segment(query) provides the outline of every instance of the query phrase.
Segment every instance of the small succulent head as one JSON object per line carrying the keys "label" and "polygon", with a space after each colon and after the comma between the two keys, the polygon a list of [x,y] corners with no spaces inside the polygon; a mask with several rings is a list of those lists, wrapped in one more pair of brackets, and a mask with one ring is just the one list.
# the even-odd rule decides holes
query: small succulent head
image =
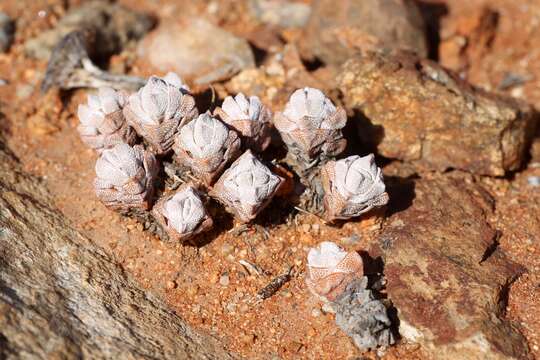
{"label": "small succulent head", "polygon": [[270,201],[277,192],[282,184],[284,180],[273,173],[248,150],[244,154],[237,159],[224,173],[219,179],[210,193],[219,200],[234,214],[243,222],[248,222],[254,219],[257,215]]}
{"label": "small succulent head", "polygon": [[307,261],[307,269],[306,282],[311,292],[325,301],[335,301],[343,292],[351,281],[357,278],[361,278],[363,274],[363,261],[359,254],[355,252],[347,252],[334,243],[325,241],[319,244],[318,248],[313,248],[308,252]]}
{"label": "small succulent head", "polygon": [[214,181],[222,172],[226,165],[240,154],[240,139],[234,130],[231,130],[219,120],[213,117],[208,112],[200,115],[194,120],[182,127],[175,139],[174,150],[177,156],[177,161],[182,164],[188,167],[202,180],[208,185],[211,185]]}
{"label": "small succulent head", "polygon": [[81,124],[77,128],[83,142],[92,148],[100,152],[121,143],[134,144],[136,140],[136,135],[132,128],[128,126],[122,111],[126,101],[125,95],[110,88],[99,88],[97,95],[89,95],[87,104],[80,104],[78,108],[78,116]]}
{"label": "small succulent head", "polygon": [[385,191],[385,186],[381,169],[376,166],[373,153],[367,156],[362,157],[355,155],[336,161],[330,161],[321,168],[321,179],[324,192],[324,199],[325,217],[329,222],[338,219],[347,219],[358,216],[376,207],[385,205],[388,201],[388,195]]}
{"label": "small succulent head", "polygon": [[188,94],[188,89],[177,75],[169,72],[165,77],[161,78],[154,76],[150,77],[147,83],[138,92],[131,95],[125,108],[125,114],[128,122],[149,144],[153,152],[157,154],[167,153],[172,147],[175,135],[184,124],[190,121],[198,115],[198,111],[196,107],[194,98]]}
{"label": "small succulent head", "polygon": [[153,154],[145,150],[142,146],[138,145],[132,147],[126,144],[118,144],[112,148],[104,150],[98,159],[95,167],[96,173],[96,178],[94,182],[95,190],[98,197],[105,205],[111,208],[121,210],[128,210],[133,208],[148,209],[151,204],[151,200],[154,189],[154,181],[159,170],[157,162]]}
{"label": "small succulent head", "polygon": [[271,121],[272,113],[260,100],[257,96],[253,96],[246,98],[241,92],[234,97],[229,96],[225,98],[221,107],[216,108],[215,114],[220,116],[223,121],[241,134],[244,146],[256,152],[262,152],[267,148],[271,140]]}
{"label": "small succulent head", "polygon": [[186,184],[178,189],[175,193],[161,198],[154,207],[152,211],[156,219],[163,227],[171,240],[184,241],[200,233],[210,229],[213,224],[212,220],[207,213],[203,203],[197,191],[193,186]]}
{"label": "small succulent head", "polygon": [[329,157],[336,156],[344,150],[346,143],[341,130],[345,126],[347,118],[344,109],[335,107],[329,98],[327,98],[321,90],[306,87],[295,91],[291,96],[283,112],[277,113],[274,119],[274,124],[288,148],[296,157],[306,162],[310,162],[318,157]]}

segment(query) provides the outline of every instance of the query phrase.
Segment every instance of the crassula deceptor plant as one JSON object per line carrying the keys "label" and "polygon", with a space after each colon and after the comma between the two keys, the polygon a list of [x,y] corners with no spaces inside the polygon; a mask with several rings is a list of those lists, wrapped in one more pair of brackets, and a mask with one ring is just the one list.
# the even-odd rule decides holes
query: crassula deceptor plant
{"label": "crassula deceptor plant", "polygon": [[389,199],[388,195],[385,191],[385,186],[381,169],[375,164],[374,155],[370,155],[363,157],[355,155],[336,161],[331,161],[325,164],[321,169],[321,179],[324,192],[324,216],[326,220],[331,221],[338,219],[349,219],[360,215],[376,207],[386,205]]}
{"label": "crassula deceptor plant", "polygon": [[142,146],[138,145],[132,147],[126,144],[118,144],[112,148],[104,150],[98,160],[95,167],[96,173],[96,178],[94,182],[95,190],[98,197],[105,205],[111,208],[120,210],[141,209],[147,210],[150,206],[154,188],[154,181],[159,170],[157,162],[153,154],[145,150]]}
{"label": "crassula deceptor plant", "polygon": [[77,129],[84,143],[99,152],[121,143],[134,144],[136,139],[136,132],[127,124],[122,110],[126,102],[126,97],[123,93],[118,92],[111,88],[99,88],[97,95],[89,95],[87,104],[80,104],[78,108],[78,115],[80,123]]}
{"label": "crassula deceptor plant", "polygon": [[326,301],[335,301],[343,292],[349,283],[357,278],[361,278],[363,274],[363,263],[359,254],[355,252],[347,252],[334,243],[325,241],[319,244],[318,248],[313,248],[308,252],[307,261],[307,269],[306,282],[311,292],[315,295]]}
{"label": "crassula deceptor plant", "polygon": [[241,92],[234,97],[229,96],[224,99],[221,108],[217,107],[214,113],[220,117],[225,123],[240,133],[242,137],[242,141],[244,146],[256,152],[262,152],[267,148],[271,140],[271,123],[272,113],[260,100],[257,96],[251,96],[247,99]]}
{"label": "crassula deceptor plant", "polygon": [[175,139],[174,149],[179,163],[188,167],[207,185],[211,185],[214,181],[222,172],[225,166],[239,155],[241,143],[239,138],[235,131],[230,129],[219,120],[213,117],[208,112],[200,115],[194,120],[182,127]]}
{"label": "crassula deceptor plant", "polygon": [[172,147],[174,138],[180,127],[194,118],[199,114],[194,99],[188,92],[188,88],[183,84],[181,79],[174,73],[169,73],[162,78],[155,76],[150,77],[147,83],[137,92],[130,96],[124,111],[128,124],[134,128],[148,143],[152,151],[159,155],[167,153]]}
{"label": "crassula deceptor plant", "polygon": [[291,153],[305,166],[317,161],[318,158],[324,158],[336,156],[345,149],[346,141],[343,137],[342,130],[346,123],[347,117],[344,109],[335,107],[329,98],[317,89],[307,87],[295,91],[291,96],[283,112],[276,113],[274,124]]}
{"label": "crassula deceptor plant", "polygon": [[284,180],[270,171],[270,169],[261,162],[248,149],[244,154],[237,159],[224,173],[219,179],[212,190],[211,195],[215,197],[227,207],[227,209],[237,216],[240,221],[245,222],[249,222],[254,219],[261,210],[270,202],[272,198],[278,191]]}
{"label": "crassula deceptor plant", "polygon": [[174,193],[163,197],[157,202],[152,211],[154,217],[164,229],[168,235],[170,240],[183,241],[188,239],[202,232],[209,230],[213,226],[213,221],[207,213],[199,194],[195,188],[189,184],[185,184]]}

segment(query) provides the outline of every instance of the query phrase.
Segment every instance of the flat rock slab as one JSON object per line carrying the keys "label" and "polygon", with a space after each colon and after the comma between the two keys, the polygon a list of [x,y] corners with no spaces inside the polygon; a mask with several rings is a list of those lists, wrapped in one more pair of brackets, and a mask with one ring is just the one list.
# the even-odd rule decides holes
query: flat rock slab
{"label": "flat rock slab", "polygon": [[140,43],[138,50],[139,55],[162,72],[173,71],[185,79],[192,80],[196,83],[201,84],[228,79],[243,69],[255,67],[254,56],[248,42],[220,28],[201,18],[194,18],[190,19],[183,19],[178,22],[167,22],[162,24]]}
{"label": "flat rock slab", "polygon": [[427,48],[424,22],[421,14],[417,6],[413,1],[393,0],[364,0],[360,1],[342,0],[318,0],[313,2],[313,8],[301,43],[304,55],[317,57],[327,64],[332,65],[340,65],[351,57],[363,52],[377,50],[387,51],[391,49],[404,49],[414,51],[423,56],[427,56]]}
{"label": "flat rock slab", "polygon": [[122,269],[113,262],[91,242],[72,229],[68,221],[50,205],[51,200],[38,180],[21,173],[13,158],[5,153],[0,142],[0,359],[229,359],[233,357],[222,349],[215,339],[194,332],[159,300],[139,287],[125,275]]}
{"label": "flat rock slab", "polygon": [[388,219],[380,240],[380,249],[384,255],[388,294],[398,311],[400,324],[400,334],[409,341],[421,343],[433,359],[486,359],[529,358],[529,352],[525,339],[504,316],[510,285],[524,269],[510,260],[502,250],[496,248],[497,231],[490,226],[486,218],[492,211],[493,203],[491,198],[482,188],[459,179],[438,177],[431,180],[420,180],[415,183],[415,198],[410,207],[393,215]]}
{"label": "flat rock slab", "polygon": [[432,170],[443,171],[450,168],[456,168],[483,175],[500,176],[521,166],[525,158],[527,148],[534,131],[533,113],[530,107],[519,101],[490,94],[472,87],[430,60],[422,60],[408,53],[389,55],[372,54],[353,59],[344,64],[339,80],[348,110],[357,112],[360,138],[366,143],[377,147],[378,152],[386,157],[415,162]]}

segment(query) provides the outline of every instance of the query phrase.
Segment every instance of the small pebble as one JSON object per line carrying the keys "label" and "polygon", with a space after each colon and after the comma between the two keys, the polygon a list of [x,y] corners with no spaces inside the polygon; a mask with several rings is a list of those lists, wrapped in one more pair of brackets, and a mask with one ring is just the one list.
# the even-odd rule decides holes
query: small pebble
{"label": "small pebble", "polygon": [[321,309],[315,308],[311,311],[313,312],[311,313],[313,317],[317,317],[321,316],[322,312],[319,310]]}
{"label": "small pebble", "polygon": [[230,282],[229,275],[227,274],[225,274],[221,276],[219,281],[220,285],[224,286],[228,286]]}
{"label": "small pebble", "polygon": [[335,312],[335,310],[330,303],[324,303],[322,306],[322,312],[325,313],[329,313],[334,314]]}
{"label": "small pebble", "polygon": [[235,248],[231,245],[227,243],[223,245],[222,244],[221,251],[222,255],[225,257],[233,253],[234,249]]}
{"label": "small pebble", "polygon": [[540,186],[540,176],[529,176],[527,180],[529,185],[535,187],[536,187]]}
{"label": "small pebble", "polygon": [[176,282],[171,280],[169,281],[167,281],[166,285],[167,289],[172,289],[176,288]]}
{"label": "small pebble", "polygon": [[346,237],[341,238],[340,241],[342,244],[347,245],[354,245],[358,243],[360,239],[360,236],[356,234],[353,234],[353,235]]}

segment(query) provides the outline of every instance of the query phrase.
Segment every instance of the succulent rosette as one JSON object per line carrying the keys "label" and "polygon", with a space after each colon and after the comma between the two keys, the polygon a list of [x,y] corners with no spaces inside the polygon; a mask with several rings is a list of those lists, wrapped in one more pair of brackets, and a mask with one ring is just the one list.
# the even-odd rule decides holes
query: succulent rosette
{"label": "succulent rosette", "polygon": [[225,205],[227,209],[237,216],[242,222],[249,222],[255,218],[260,211],[266,207],[273,197],[278,191],[284,180],[280,177],[271,172],[271,170],[256,158],[249,149],[244,154],[237,159],[224,173],[219,179],[212,190],[211,195],[215,197]]}
{"label": "succulent rosette", "polygon": [[260,100],[257,96],[251,96],[247,99],[244,94],[240,93],[234,97],[230,96],[225,98],[221,107],[216,108],[214,113],[220,117],[225,123],[237,131],[241,135],[244,146],[256,152],[262,152],[267,148],[271,140],[271,123],[272,113]]}
{"label": "succulent rosette", "polygon": [[174,193],[163,197],[157,202],[152,211],[155,218],[165,230],[171,240],[184,241],[202,232],[209,230],[213,226],[213,221],[207,213],[202,200],[197,190],[192,185],[186,184],[181,187]]}
{"label": "succulent rosette", "polygon": [[96,178],[94,182],[95,191],[99,199],[107,206],[114,209],[125,210],[136,208],[147,210],[150,206],[152,197],[154,190],[154,181],[158,172],[158,165],[156,159],[153,154],[145,150],[142,146],[138,145],[132,147],[126,144],[119,144],[111,148],[103,151],[97,161],[95,168],[96,174]]}
{"label": "succulent rosette", "polygon": [[176,160],[181,164],[188,167],[207,185],[211,185],[222,172],[226,165],[235,159],[240,155],[240,139],[234,130],[230,129],[219,120],[213,117],[208,112],[200,115],[181,129],[175,140],[174,149],[177,156]]}
{"label": "succulent rosette", "polygon": [[78,116],[81,124],[77,128],[82,140],[85,144],[99,152],[121,143],[134,144],[136,140],[136,133],[127,123],[122,111],[126,103],[126,95],[111,88],[99,88],[97,95],[89,95],[87,104],[80,104],[78,108]]}
{"label": "succulent rosette", "polygon": [[288,148],[293,155],[305,163],[310,163],[320,157],[326,158],[338,155],[345,149],[346,141],[343,137],[342,130],[346,123],[347,117],[344,109],[335,107],[331,100],[325,96],[323,92],[317,89],[307,87],[295,91],[291,96],[283,112],[275,113],[274,124]]}
{"label": "succulent rosette", "polygon": [[137,133],[147,141],[152,151],[158,155],[167,153],[173,147],[174,137],[182,126],[190,121],[198,115],[198,111],[196,107],[194,98],[188,93],[188,89],[177,75],[169,72],[164,78],[154,76],[150,77],[147,83],[138,92],[131,95],[124,110],[125,115],[129,125],[135,129]]}
{"label": "succulent rosette", "polygon": [[363,276],[363,262],[359,254],[355,252],[347,252],[337,245],[331,242],[326,241],[319,244],[318,248],[313,248],[308,252],[307,261],[307,268],[306,283],[311,292],[315,295],[326,301],[335,301],[343,292],[346,288],[348,284],[354,280]]}
{"label": "succulent rosette", "polygon": [[338,219],[347,219],[358,216],[376,207],[386,205],[389,199],[388,195],[385,191],[385,186],[381,169],[376,166],[374,156],[375,155],[371,154],[367,156],[363,157],[355,155],[336,161],[331,161],[325,164],[321,169],[321,179],[324,192],[324,197],[323,199],[325,211],[324,216],[329,222]]}

